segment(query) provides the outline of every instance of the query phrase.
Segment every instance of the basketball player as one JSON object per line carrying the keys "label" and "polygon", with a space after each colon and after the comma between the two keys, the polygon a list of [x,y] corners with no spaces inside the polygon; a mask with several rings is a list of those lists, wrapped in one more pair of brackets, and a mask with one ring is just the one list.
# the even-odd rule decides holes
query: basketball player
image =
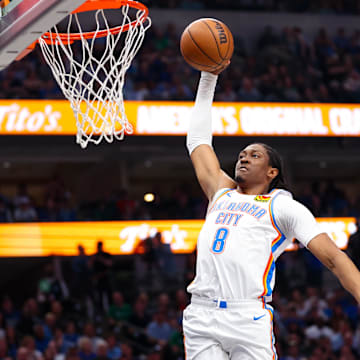
{"label": "basketball player", "polygon": [[271,306],[266,303],[270,301],[275,280],[275,261],[295,237],[338,277],[343,286],[360,302],[360,273],[351,261],[318,226],[314,217],[303,205],[293,200],[284,183],[282,163],[280,157],[275,150],[265,144],[253,143],[240,151],[236,165],[234,180],[221,170],[218,160],[212,148],[211,109],[217,78],[217,74],[202,72],[187,138],[187,145],[198,180],[209,201],[209,205],[206,219],[198,239],[197,249],[198,253],[195,280],[188,286],[188,291],[192,294],[191,303],[184,311],[183,322],[187,360],[264,360],[277,359],[274,343],[273,328],[273,311]]}

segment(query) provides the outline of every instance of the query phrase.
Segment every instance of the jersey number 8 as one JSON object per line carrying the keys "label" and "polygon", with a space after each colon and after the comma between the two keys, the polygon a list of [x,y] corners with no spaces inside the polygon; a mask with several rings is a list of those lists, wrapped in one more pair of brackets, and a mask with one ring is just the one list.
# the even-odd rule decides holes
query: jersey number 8
{"label": "jersey number 8", "polygon": [[223,252],[225,244],[226,239],[228,235],[229,231],[227,228],[219,228],[216,233],[215,236],[215,238],[212,247],[212,251],[215,253],[219,253]]}

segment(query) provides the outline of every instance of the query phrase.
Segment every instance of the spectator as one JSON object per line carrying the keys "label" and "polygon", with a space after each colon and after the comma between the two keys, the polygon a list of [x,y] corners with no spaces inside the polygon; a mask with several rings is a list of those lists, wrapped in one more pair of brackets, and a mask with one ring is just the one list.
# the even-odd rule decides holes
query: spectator
{"label": "spectator", "polygon": [[[77,348],[73,347],[75,348],[70,348],[67,353],[65,357],[65,360],[81,360],[78,354],[77,349]],[[63,359],[58,359],[61,360]],[[55,360],[57,360],[56,358]]]}
{"label": "spectator", "polygon": [[149,337],[154,339],[163,343],[169,340],[173,331],[167,320],[166,315],[163,313],[159,312],[154,314],[152,322],[148,325],[147,330],[146,330]]}
{"label": "spectator", "polygon": [[54,314],[50,312],[49,312],[45,314],[44,330],[45,336],[45,337],[49,339],[53,338],[55,329],[56,327],[56,318]]}
{"label": "spectator", "polygon": [[69,349],[75,347],[79,339],[79,335],[76,330],[76,326],[74,321],[68,321],[66,324],[66,328],[64,334],[64,341],[66,345],[66,348]]}
{"label": "spectator", "polygon": [[29,360],[29,352],[27,348],[22,346],[22,347],[19,348],[17,352],[16,359],[17,360]]}
{"label": "spectator", "polygon": [[25,348],[26,348],[27,352],[29,357],[35,360],[43,360],[43,358],[42,353],[38,350],[36,348],[35,340],[33,336],[27,335],[22,339],[21,346]]}
{"label": "spectator", "polygon": [[5,338],[0,338],[0,359],[4,359],[7,358],[8,354],[8,350],[7,343]]}
{"label": "spectator", "polygon": [[147,303],[143,298],[139,297],[136,300],[132,310],[131,316],[129,318],[129,322],[136,327],[145,328],[147,327],[151,320],[150,316],[147,312]]}
{"label": "spectator", "polygon": [[244,77],[242,85],[242,87],[239,92],[239,100],[242,101],[249,102],[253,102],[260,101],[261,97],[260,93],[254,86],[252,79],[248,78],[249,77]]}
{"label": "spectator", "polygon": [[132,347],[128,344],[127,343],[123,343],[121,346],[122,355],[121,356],[120,360],[135,360],[133,356],[133,351]]}
{"label": "spectator", "polygon": [[31,298],[30,298],[25,301],[17,328],[22,334],[31,334],[33,330],[34,325],[39,322],[40,322],[38,305],[35,299]]}
{"label": "spectator", "polygon": [[97,356],[96,355],[93,351],[93,347],[91,342],[89,338],[85,336],[84,336],[80,338],[78,343],[79,349],[79,351],[78,356],[79,356],[81,360],[95,360]]}
{"label": "spectator", "polygon": [[78,255],[73,258],[71,263],[72,271],[72,289],[73,295],[77,298],[82,299],[87,297],[90,292],[91,288],[91,273],[89,261],[89,257],[86,255],[84,247],[82,245],[78,245]]}
{"label": "spectator", "polygon": [[117,343],[115,334],[111,333],[106,338],[108,346],[107,357],[111,360],[119,360],[121,357],[122,353],[121,348]]}
{"label": "spectator", "polygon": [[175,296],[175,300],[176,306],[175,304],[176,312],[177,316],[179,316],[179,318],[183,311],[189,303],[189,300],[186,293],[183,289],[182,290],[181,288],[177,290]]}
{"label": "spectator", "polygon": [[114,322],[123,321],[127,321],[130,317],[132,312],[131,310],[131,306],[128,304],[124,302],[124,298],[122,293],[119,291],[115,291],[112,295],[112,303],[109,309],[108,315],[110,319]]}
{"label": "spectator", "polygon": [[17,222],[33,222],[37,220],[38,218],[37,213],[34,207],[31,205],[30,200],[25,197],[21,198],[19,198],[17,202],[18,204],[15,209],[14,214],[14,220]]}
{"label": "spectator", "polygon": [[349,49],[350,45],[350,41],[349,37],[346,36],[346,32],[344,27],[339,27],[341,28],[338,28],[336,35],[333,41],[334,41],[334,43],[338,49],[345,52],[345,51]]}
{"label": "spectator", "polygon": [[176,280],[176,267],[174,255],[171,248],[170,244],[165,242],[165,240],[161,232],[157,232],[154,236],[152,242],[153,240],[153,245],[155,249],[158,266],[160,272],[160,276],[162,276],[163,280],[167,286],[171,286]]}
{"label": "spectator", "polygon": [[[158,267],[156,247],[152,237],[148,236],[143,240],[138,243],[134,251],[137,255],[137,260],[139,260],[138,267],[137,276],[140,281],[144,280],[151,285],[152,285],[154,278],[154,274],[158,271]],[[142,265],[146,266],[142,269]]]}
{"label": "spectator", "polygon": [[13,220],[11,213],[7,206],[5,202],[1,197],[0,200],[0,223],[3,223],[12,222]]}
{"label": "spectator", "polygon": [[102,339],[98,341],[96,345],[96,360],[110,360],[110,357],[108,357],[108,345],[106,341]]}
{"label": "spectator", "polygon": [[26,184],[22,183],[20,183],[17,188],[17,193],[14,198],[13,201],[15,207],[19,207],[21,204],[22,203],[30,203],[30,197],[28,192],[28,188]]}
{"label": "spectator", "polygon": [[5,297],[2,302],[2,307],[1,309],[4,320],[8,326],[16,326],[16,325],[19,320],[20,315],[18,311],[14,308],[13,302],[9,296],[5,296]]}
{"label": "spectator", "polygon": [[6,337],[8,352],[9,356],[13,359],[15,359],[18,346],[18,340],[16,334],[16,327],[8,326],[6,328]]}
{"label": "spectator", "polygon": [[237,96],[235,91],[234,91],[232,83],[230,81],[226,81],[222,84],[222,88],[216,96],[217,96],[216,100],[218,101],[225,102],[236,102],[237,100]]}
{"label": "spectator", "polygon": [[64,358],[65,357],[59,354],[58,356],[56,349],[56,346],[54,342],[55,341],[51,341],[43,353],[44,357],[44,360],[63,360]]}
{"label": "spectator", "polygon": [[91,322],[86,322],[83,328],[83,335],[85,335],[85,344],[87,344],[87,340],[89,340],[91,344],[91,348],[93,352],[94,351],[96,350],[96,345],[99,340],[101,340],[101,338],[96,335],[96,329],[93,323]]}
{"label": "spectator", "polygon": [[40,351],[43,354],[48,345],[50,339],[45,336],[44,328],[43,325],[40,324],[36,324],[34,327],[34,333],[36,350]]}
{"label": "spectator", "polygon": [[93,286],[95,294],[95,299],[97,303],[102,305],[103,311],[107,311],[109,307],[109,298],[111,294],[110,272],[113,265],[112,255],[108,253],[103,250],[103,242],[98,240],[97,245],[97,251],[90,260],[90,265],[92,270],[93,276]]}

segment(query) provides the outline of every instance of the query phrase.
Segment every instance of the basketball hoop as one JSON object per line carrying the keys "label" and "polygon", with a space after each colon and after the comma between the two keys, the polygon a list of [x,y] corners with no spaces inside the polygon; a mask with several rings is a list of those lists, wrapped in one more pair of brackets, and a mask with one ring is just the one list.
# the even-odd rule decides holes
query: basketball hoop
{"label": "basketball hoop", "polygon": [[[131,134],[133,129],[126,116],[124,107],[123,90],[125,75],[132,61],[142,44],[146,30],[152,25],[146,6],[136,1],[128,0],[87,0],[83,5],[69,15],[66,21],[66,30],[60,32],[57,25],[41,36],[38,41],[45,59],[64,95],[70,102],[75,115],[77,127],[76,141],[84,149],[89,142],[98,144],[104,139],[111,143],[114,139],[123,140],[125,132]],[[95,31],[85,31],[78,14],[91,11],[94,15]],[[110,26],[109,20],[104,11],[108,9],[121,9],[121,19],[116,26]],[[100,42],[101,50],[97,47]]]}

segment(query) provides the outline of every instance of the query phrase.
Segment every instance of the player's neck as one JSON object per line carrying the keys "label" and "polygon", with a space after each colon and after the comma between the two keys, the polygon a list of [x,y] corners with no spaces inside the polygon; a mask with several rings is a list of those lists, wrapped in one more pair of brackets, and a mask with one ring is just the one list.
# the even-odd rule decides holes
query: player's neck
{"label": "player's neck", "polygon": [[267,194],[268,192],[268,184],[256,184],[252,185],[244,184],[238,184],[237,187],[237,191],[243,194],[250,195],[258,195]]}

